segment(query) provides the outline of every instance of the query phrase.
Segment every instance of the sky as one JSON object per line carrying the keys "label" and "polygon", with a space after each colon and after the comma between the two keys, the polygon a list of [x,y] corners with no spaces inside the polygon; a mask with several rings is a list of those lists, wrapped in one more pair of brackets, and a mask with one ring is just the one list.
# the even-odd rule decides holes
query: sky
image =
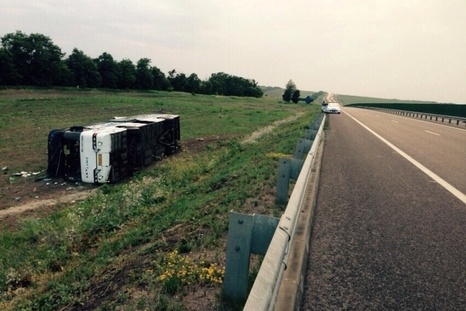
{"label": "sky", "polygon": [[142,58],[151,58],[151,65],[157,67],[167,74],[172,69],[187,75],[195,72],[203,81],[213,73],[221,72],[254,80],[260,85],[284,87],[291,78],[299,90],[332,92],[338,94],[411,100],[428,100],[441,102],[466,103],[466,0],[226,0],[33,0],[0,0],[0,37],[18,30],[26,34],[37,33],[47,36],[68,56],[75,47],[94,59],[105,52],[111,54],[115,60],[130,59],[135,63]]}

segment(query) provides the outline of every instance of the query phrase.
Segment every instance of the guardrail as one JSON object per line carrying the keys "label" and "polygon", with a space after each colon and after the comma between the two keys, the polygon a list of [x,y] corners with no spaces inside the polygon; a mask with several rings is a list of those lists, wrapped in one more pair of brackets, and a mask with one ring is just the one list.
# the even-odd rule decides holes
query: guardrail
{"label": "guardrail", "polygon": [[433,114],[421,112],[417,112],[411,111],[401,110],[385,108],[376,107],[360,106],[353,106],[358,108],[371,109],[381,111],[393,114],[415,118],[418,118],[430,121],[440,122],[460,126],[464,125],[466,128],[466,118],[444,115]]}
{"label": "guardrail", "polygon": [[314,164],[318,148],[321,142],[321,137],[326,116],[324,115],[312,145],[307,155],[285,210],[279,221],[278,225],[273,236],[245,305],[244,310],[248,311],[273,310],[280,285],[283,273],[287,265],[290,246],[293,239],[297,221],[301,213],[300,212],[306,202],[306,196],[312,168]]}

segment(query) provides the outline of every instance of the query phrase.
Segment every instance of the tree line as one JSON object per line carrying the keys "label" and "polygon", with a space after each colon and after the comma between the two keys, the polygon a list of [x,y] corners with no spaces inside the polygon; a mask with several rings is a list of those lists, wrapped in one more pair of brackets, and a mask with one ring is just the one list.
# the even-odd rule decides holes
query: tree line
{"label": "tree line", "polygon": [[188,75],[172,70],[166,76],[157,66],[152,66],[150,58],[140,58],[135,65],[129,58],[117,61],[106,51],[94,60],[76,47],[67,58],[61,50],[50,38],[42,34],[33,33],[28,35],[20,31],[4,35],[1,39],[0,54],[0,85],[7,86],[39,86],[43,87],[66,86],[93,88],[156,90],[177,91],[204,94],[213,94],[229,96],[239,96],[262,97],[263,93],[255,80],[239,77],[221,72],[212,74],[207,80],[202,80],[194,73]]}

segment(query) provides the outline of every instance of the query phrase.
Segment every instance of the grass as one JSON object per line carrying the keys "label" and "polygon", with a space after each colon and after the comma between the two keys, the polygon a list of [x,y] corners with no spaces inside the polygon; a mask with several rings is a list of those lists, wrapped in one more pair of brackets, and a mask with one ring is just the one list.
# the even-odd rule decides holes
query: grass
{"label": "grass", "polygon": [[[46,166],[45,148],[48,130],[75,124],[87,124],[104,120],[115,115],[128,115],[163,111],[180,115],[182,128],[182,145],[189,146],[200,138],[216,137],[200,149],[189,149],[155,164],[125,182],[100,187],[97,194],[82,202],[62,206],[45,218],[23,218],[20,227],[15,230],[3,230],[0,234],[0,310],[54,310],[58,309],[139,310],[185,310],[190,308],[220,310],[236,309],[219,300],[224,263],[229,210],[278,216],[282,209],[273,203],[278,155],[292,155],[297,140],[319,111],[319,106],[280,104],[275,100],[192,95],[180,93],[120,93],[35,90],[30,93],[10,94],[0,93],[0,108],[6,113],[0,117],[2,137],[9,136],[0,142],[2,165],[34,171]],[[243,144],[241,138],[264,126],[302,111],[307,112],[292,123],[285,123],[253,143]],[[14,142],[12,135],[22,139],[20,144]],[[15,154],[15,158],[10,161],[7,154]]]}
{"label": "grass", "polygon": [[[7,91],[0,91],[0,106],[2,113],[0,117],[0,147],[0,167],[9,166],[11,171],[16,170],[38,170],[46,168],[47,136],[51,129],[67,127],[71,125],[85,125],[104,121],[115,116],[160,112],[168,112],[181,115],[183,123],[183,139],[188,139],[210,135],[220,135],[229,134],[242,135],[268,124],[273,120],[280,119],[292,113],[297,106],[278,104],[271,105],[272,101],[262,99],[229,97],[219,97],[199,95],[194,96],[186,93],[149,92],[145,93],[104,92],[94,91],[73,91],[63,92],[51,90],[35,91],[30,92],[26,91],[12,94]],[[29,159],[27,164],[22,160],[30,152],[36,152],[37,157]]]}

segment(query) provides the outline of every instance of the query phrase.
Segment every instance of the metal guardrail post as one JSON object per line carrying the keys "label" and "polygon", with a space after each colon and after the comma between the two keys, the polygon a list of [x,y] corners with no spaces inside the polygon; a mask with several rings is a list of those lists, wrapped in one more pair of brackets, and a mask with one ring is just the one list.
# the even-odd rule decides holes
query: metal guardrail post
{"label": "metal guardrail post", "polygon": [[312,145],[313,141],[314,140],[304,139],[298,139],[294,155],[293,157],[296,159],[304,159],[306,154],[308,153]]}
{"label": "metal guardrail post", "polygon": [[230,212],[229,221],[225,274],[223,285],[222,295],[224,299],[237,303],[244,301],[247,297],[249,267],[250,257],[251,253],[264,255],[266,252],[279,221],[278,218],[262,215],[249,215],[233,212]]}
{"label": "metal guardrail post", "polygon": [[286,204],[288,200],[289,184],[291,179],[295,180],[298,178],[305,160],[292,158],[293,159],[286,158],[284,159],[279,159],[279,163],[277,179],[277,185],[275,203],[278,204]]}
{"label": "metal guardrail post", "polygon": [[291,172],[291,159],[279,159],[278,173],[277,178],[277,185],[275,203],[278,204],[284,204],[288,201],[289,184]]}
{"label": "metal guardrail post", "polygon": [[292,159],[287,158],[283,159],[279,159],[279,164],[277,182],[277,186],[275,202],[277,204],[286,204],[288,200],[289,183],[291,178],[292,179],[296,180],[298,177],[304,162],[304,158],[309,151],[318,132],[318,130],[322,121],[322,115],[319,115],[310,126],[310,128],[305,130],[304,134],[304,138],[298,139],[296,146],[295,152]]}
{"label": "metal guardrail post", "polygon": [[313,129],[306,129],[304,133],[304,138],[310,140],[314,140],[315,137],[317,133],[317,130]]}

